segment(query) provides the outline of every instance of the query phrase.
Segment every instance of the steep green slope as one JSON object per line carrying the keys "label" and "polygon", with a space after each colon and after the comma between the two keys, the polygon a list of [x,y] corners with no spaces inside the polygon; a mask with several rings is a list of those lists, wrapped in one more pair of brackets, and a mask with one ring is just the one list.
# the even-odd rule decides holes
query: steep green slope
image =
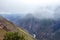
{"label": "steep green slope", "polygon": [[19,32],[19,35],[23,35],[25,39],[26,40],[36,40],[33,38],[34,37],[30,35],[25,29],[21,28],[20,28],[11,22],[7,20],[1,16],[0,17],[0,40],[3,40],[4,36],[6,33],[7,32]]}

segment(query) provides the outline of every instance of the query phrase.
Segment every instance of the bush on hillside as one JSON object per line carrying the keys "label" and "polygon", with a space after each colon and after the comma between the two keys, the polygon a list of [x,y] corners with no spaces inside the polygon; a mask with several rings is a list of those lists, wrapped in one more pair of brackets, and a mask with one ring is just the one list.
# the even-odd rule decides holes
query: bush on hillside
{"label": "bush on hillside", "polygon": [[18,32],[7,32],[6,35],[5,35],[3,40],[25,40],[23,35],[21,36],[19,36]]}

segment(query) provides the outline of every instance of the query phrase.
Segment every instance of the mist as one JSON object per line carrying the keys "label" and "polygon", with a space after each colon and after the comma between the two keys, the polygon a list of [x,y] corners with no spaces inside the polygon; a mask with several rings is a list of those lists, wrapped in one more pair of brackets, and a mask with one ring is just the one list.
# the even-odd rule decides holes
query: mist
{"label": "mist", "polygon": [[[59,13],[55,13],[59,10],[60,4],[60,0],[0,0],[0,14],[20,14],[21,16],[21,13],[23,17],[23,15],[32,14],[36,17],[39,18],[58,18],[59,17],[60,19],[60,16],[57,15],[60,15]],[[58,8],[58,9],[57,10],[57,8]]]}

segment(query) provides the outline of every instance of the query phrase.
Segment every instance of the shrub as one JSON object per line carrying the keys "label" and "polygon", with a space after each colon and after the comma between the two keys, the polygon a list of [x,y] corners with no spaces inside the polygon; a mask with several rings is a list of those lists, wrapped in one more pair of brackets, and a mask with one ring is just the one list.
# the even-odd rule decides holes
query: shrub
{"label": "shrub", "polygon": [[25,40],[23,35],[21,36],[17,33],[19,32],[7,32],[6,35],[5,35],[3,40]]}

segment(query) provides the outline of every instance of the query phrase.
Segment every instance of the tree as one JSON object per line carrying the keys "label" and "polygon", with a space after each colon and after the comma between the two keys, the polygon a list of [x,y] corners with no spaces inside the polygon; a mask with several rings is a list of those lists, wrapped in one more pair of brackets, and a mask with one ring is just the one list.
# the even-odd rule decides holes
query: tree
{"label": "tree", "polygon": [[18,32],[7,32],[6,35],[5,35],[3,40],[25,40],[24,36],[22,35],[23,36],[19,36]]}

